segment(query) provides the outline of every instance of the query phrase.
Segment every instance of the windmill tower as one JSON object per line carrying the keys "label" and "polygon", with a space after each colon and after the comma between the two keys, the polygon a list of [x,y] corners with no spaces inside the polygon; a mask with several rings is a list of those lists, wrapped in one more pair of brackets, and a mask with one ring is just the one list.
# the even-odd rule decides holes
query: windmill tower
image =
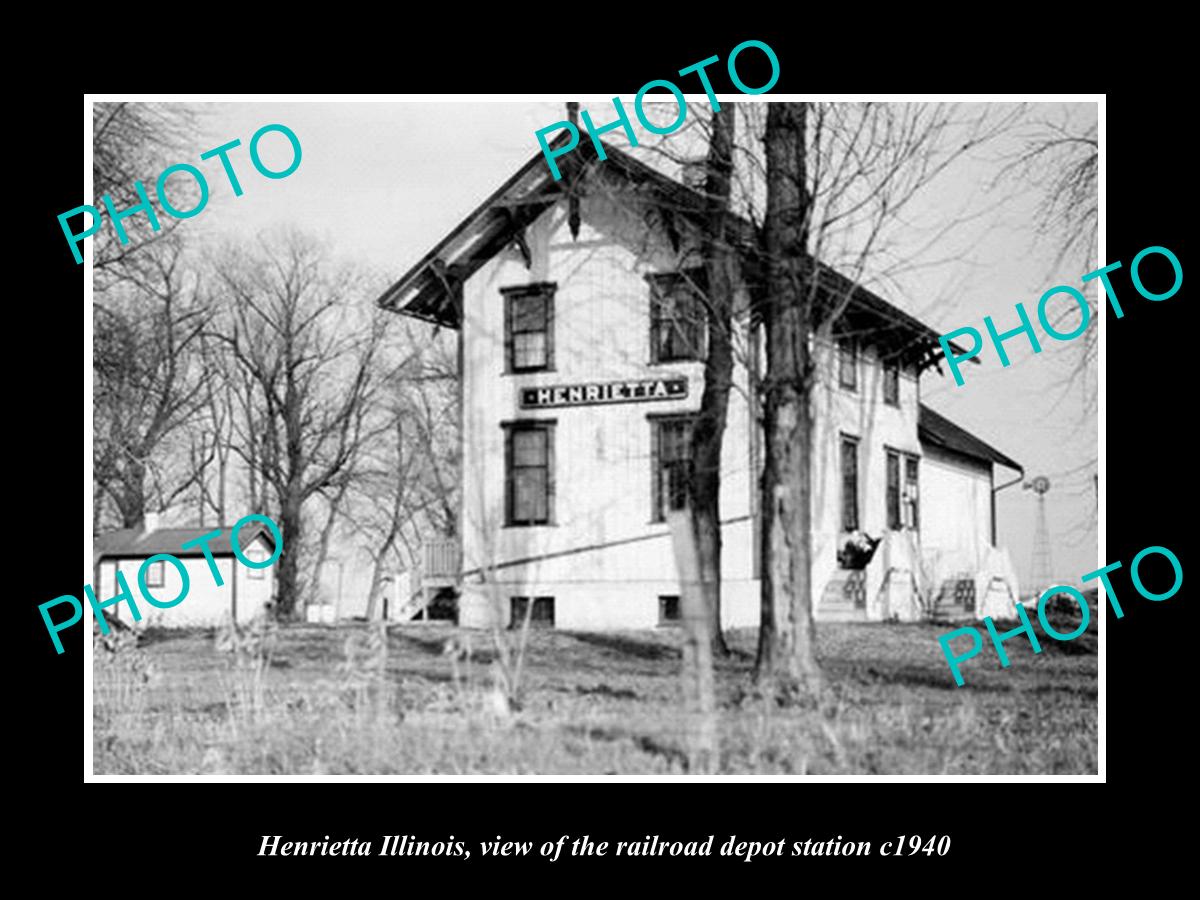
{"label": "windmill tower", "polygon": [[1023,489],[1033,490],[1037,497],[1037,513],[1032,555],[1031,575],[1035,589],[1039,593],[1051,585],[1052,573],[1051,554],[1045,505],[1045,496],[1050,488],[1049,479],[1044,476],[1039,476],[1023,484]]}

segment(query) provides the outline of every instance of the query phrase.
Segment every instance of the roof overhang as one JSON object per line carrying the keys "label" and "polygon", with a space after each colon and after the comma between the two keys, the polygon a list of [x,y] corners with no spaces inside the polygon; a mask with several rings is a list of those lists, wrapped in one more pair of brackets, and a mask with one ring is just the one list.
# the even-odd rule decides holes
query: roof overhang
{"label": "roof overhang", "polygon": [[998,464],[1019,471],[1025,471],[1023,466],[989,444],[922,403],[919,408],[918,435],[919,441],[976,459]]}
{"label": "roof overhang", "polygon": [[[383,294],[377,301],[379,307],[454,330],[461,325],[462,284],[489,260],[513,243],[523,248],[523,230],[552,205],[586,190],[586,182],[597,171],[627,179],[645,190],[643,198],[672,213],[668,223],[679,217],[703,227],[707,212],[705,195],[676,181],[621,150],[601,141],[606,159],[600,160],[591,141],[580,140],[578,147],[557,160],[562,176],[555,182],[541,152],[531,158]],[[820,292],[834,302],[838,296],[851,296],[838,330],[870,332],[874,341],[895,347],[896,356],[916,364],[919,369],[938,364],[943,355],[938,332],[823,263],[817,266]],[[727,222],[727,235],[739,254],[752,295],[761,296],[765,273],[759,250],[758,231],[750,221],[730,213]],[[569,139],[565,129],[549,143],[550,149],[560,149]],[[955,354],[967,355],[963,347],[950,343]]]}

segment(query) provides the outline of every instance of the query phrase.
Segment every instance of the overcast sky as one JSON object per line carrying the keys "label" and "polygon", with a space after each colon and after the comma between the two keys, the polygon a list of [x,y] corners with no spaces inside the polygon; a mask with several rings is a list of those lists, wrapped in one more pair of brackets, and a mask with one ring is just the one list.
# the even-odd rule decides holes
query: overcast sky
{"label": "overcast sky", "polygon": [[[564,118],[563,103],[438,103],[203,103],[196,154],[238,137],[244,145],[232,154],[245,192],[236,199],[213,160],[199,165],[210,175],[211,199],[204,213],[180,225],[211,238],[246,238],[274,225],[291,225],[324,237],[340,257],[366,265],[390,280],[404,272],[539,149],[534,131]],[[988,345],[981,366],[964,366],[966,384],[958,388],[949,374],[926,373],[922,380],[922,400],[1024,465],[1027,477],[1046,474],[1053,484],[1047,500],[1054,572],[1067,585],[1097,567],[1093,468],[1080,466],[1096,456],[1096,417],[1084,415],[1081,391],[1065,389],[1063,379],[1078,356],[1081,341],[1062,343],[1043,339],[1043,353],[1034,356],[1022,338],[1006,342],[1014,365],[1003,369]],[[941,242],[956,259],[904,274],[884,297],[942,332],[971,324],[983,332],[982,317],[991,314],[1001,330],[1018,324],[1013,304],[1022,300],[1033,318],[1040,295],[1056,283],[1078,286],[1082,271],[1053,265],[1057,248],[1034,229],[1036,191],[983,193],[1000,168],[997,157],[1016,148],[1015,138],[948,170],[910,210],[914,247],[928,241],[929,228],[963,210],[965,202],[997,208],[946,235]],[[1024,589],[1029,587],[1035,508],[1032,494],[1017,485],[999,494],[1000,543],[1010,550]],[[304,151],[300,168],[282,180],[258,177],[245,155],[251,134],[267,123],[283,123],[296,133]],[[262,144],[264,159],[271,168],[282,168],[289,159],[285,138],[271,134]],[[611,102],[584,102],[598,124],[610,121]],[[1078,121],[1095,120],[1094,104],[1064,110]],[[1042,106],[1035,115],[1060,115],[1064,108]],[[612,131],[605,138],[622,147],[624,134]],[[998,468],[997,483],[1016,475]]]}

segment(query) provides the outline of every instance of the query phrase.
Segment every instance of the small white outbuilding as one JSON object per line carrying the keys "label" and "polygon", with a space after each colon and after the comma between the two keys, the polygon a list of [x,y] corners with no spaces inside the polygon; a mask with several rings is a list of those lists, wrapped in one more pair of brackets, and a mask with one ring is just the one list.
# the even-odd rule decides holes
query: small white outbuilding
{"label": "small white outbuilding", "polygon": [[[171,627],[218,625],[226,616],[243,624],[262,612],[273,598],[275,565],[255,570],[240,563],[234,553],[228,526],[221,526],[221,536],[207,542],[222,583],[218,586],[200,544],[183,550],[183,545],[209,534],[214,528],[160,528],[151,523],[148,528],[118,530],[98,536],[95,543],[95,588],[97,600],[103,602],[120,592],[115,575],[120,570],[133,595],[142,619],[136,623],[125,602],[104,609],[105,616],[129,624]],[[186,598],[176,606],[165,609],[156,608],[142,597],[137,580],[139,570],[148,559],[164,553],[178,558],[186,569],[189,585]],[[165,602],[180,595],[182,577],[172,562],[160,560],[151,563],[146,572],[146,587],[155,598]],[[269,529],[258,523],[249,523],[239,531],[239,548],[245,558],[262,563],[275,555],[275,544]]]}

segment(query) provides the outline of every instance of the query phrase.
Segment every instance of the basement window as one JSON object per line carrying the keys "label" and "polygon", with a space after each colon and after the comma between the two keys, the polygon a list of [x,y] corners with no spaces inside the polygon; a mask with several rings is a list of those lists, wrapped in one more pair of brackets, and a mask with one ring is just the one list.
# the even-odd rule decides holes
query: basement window
{"label": "basement window", "polygon": [[544,596],[532,598],[532,611],[530,605],[531,598],[526,596],[518,596],[510,598],[510,628],[519,629],[523,627],[528,614],[530,628],[537,627],[553,628],[555,623],[555,597]]}
{"label": "basement window", "polygon": [[678,595],[661,595],[658,597],[659,605],[659,619],[658,624],[661,626],[673,626],[681,623],[680,598]]}

